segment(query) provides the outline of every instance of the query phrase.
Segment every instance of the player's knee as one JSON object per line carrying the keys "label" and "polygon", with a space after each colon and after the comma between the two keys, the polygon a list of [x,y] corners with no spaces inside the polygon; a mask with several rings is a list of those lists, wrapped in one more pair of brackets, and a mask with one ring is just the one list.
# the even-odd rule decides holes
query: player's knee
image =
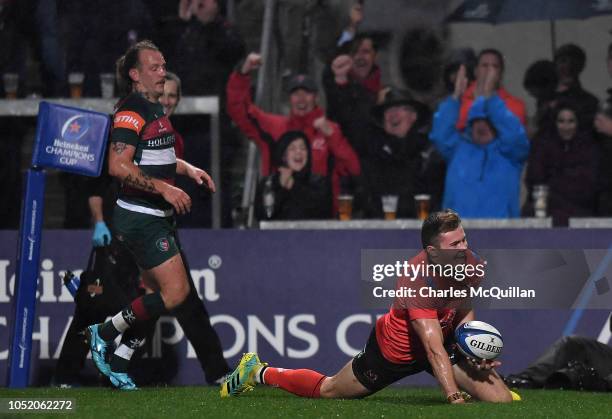
{"label": "player's knee", "polygon": [[184,286],[177,284],[176,286],[162,291],[162,295],[166,309],[171,310],[175,308],[185,301],[186,298],[189,293],[189,288],[188,283]]}
{"label": "player's knee", "polygon": [[321,385],[320,390],[320,398],[334,398],[338,397],[336,386],[336,382],[333,377],[326,377]]}
{"label": "player's knee", "polygon": [[505,391],[503,391],[499,392],[498,400],[494,401],[497,403],[511,403],[513,400],[512,395],[509,389],[505,389]]}

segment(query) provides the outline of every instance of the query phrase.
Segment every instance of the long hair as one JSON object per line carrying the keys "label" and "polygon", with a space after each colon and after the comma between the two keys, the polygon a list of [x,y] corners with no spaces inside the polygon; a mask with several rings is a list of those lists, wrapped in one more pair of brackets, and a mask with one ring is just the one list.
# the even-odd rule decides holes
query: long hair
{"label": "long hair", "polygon": [[133,81],[129,75],[129,71],[134,68],[138,68],[140,65],[140,51],[145,50],[161,51],[151,40],[142,40],[131,46],[128,49],[116,62],[116,76],[119,93],[119,97],[125,97],[133,91]]}

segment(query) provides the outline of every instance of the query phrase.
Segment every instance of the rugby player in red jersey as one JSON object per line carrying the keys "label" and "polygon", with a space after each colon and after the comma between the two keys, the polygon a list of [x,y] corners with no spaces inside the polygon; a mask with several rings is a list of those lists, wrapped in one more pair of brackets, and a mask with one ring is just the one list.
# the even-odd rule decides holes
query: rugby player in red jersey
{"label": "rugby player in red jersey", "polygon": [[[314,398],[360,398],[370,395],[407,376],[426,371],[436,377],[448,402],[455,404],[463,403],[471,397],[478,400],[492,402],[512,402],[512,394],[494,368],[499,365],[500,361],[485,361],[477,362],[455,353],[452,345],[455,328],[461,324],[475,319],[473,310],[450,308],[443,304],[439,308],[426,304],[398,304],[396,300],[389,312],[380,318],[373,329],[363,351],[358,354],[335,375],[329,377],[312,370],[275,368],[261,362],[256,354],[248,353],[244,355],[238,367],[221,387],[221,397],[237,396],[259,384],[279,387],[298,396]],[[437,257],[449,258],[449,253],[467,255],[467,240],[458,214],[451,210],[433,213],[424,221],[421,232],[423,250],[409,262],[414,265],[428,262]],[[456,250],[459,252],[440,252],[440,250]]]}

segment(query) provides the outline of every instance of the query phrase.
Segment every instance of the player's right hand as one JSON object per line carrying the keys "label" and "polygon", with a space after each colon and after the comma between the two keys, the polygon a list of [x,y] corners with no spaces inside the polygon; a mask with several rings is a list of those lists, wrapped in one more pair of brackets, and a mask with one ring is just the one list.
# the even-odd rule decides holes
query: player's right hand
{"label": "player's right hand", "polygon": [[254,52],[250,52],[246,58],[241,68],[241,73],[245,75],[256,69],[260,67],[262,63],[262,59],[260,54]]}
{"label": "player's right hand", "polygon": [[97,221],[94,228],[94,233],[92,238],[93,246],[96,247],[103,247],[110,244],[111,240],[111,235],[110,231],[104,221]]}
{"label": "player's right hand", "polygon": [[192,203],[191,199],[188,194],[179,188],[166,184],[166,185],[161,192],[162,197],[169,203],[172,205],[177,214],[185,214],[190,212]]}
{"label": "player's right hand", "polygon": [[477,370],[482,371],[488,371],[501,365],[501,362],[496,360],[486,360],[484,359],[480,360],[473,358],[467,358],[468,363]]}

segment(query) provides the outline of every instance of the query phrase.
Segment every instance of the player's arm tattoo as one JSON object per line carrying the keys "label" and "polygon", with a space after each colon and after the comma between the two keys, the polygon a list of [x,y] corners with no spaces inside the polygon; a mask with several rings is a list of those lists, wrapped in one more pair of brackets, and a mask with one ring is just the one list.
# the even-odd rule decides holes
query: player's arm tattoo
{"label": "player's arm tattoo", "polygon": [[128,185],[135,188],[149,192],[153,193],[157,192],[157,191],[153,182],[153,178],[143,172],[139,168],[137,176],[133,176],[132,174],[128,174],[124,179],[123,182]]}
{"label": "player's arm tattoo", "polygon": [[122,142],[113,142],[111,145],[113,151],[117,154],[122,154],[125,149],[127,148],[127,144]]}

